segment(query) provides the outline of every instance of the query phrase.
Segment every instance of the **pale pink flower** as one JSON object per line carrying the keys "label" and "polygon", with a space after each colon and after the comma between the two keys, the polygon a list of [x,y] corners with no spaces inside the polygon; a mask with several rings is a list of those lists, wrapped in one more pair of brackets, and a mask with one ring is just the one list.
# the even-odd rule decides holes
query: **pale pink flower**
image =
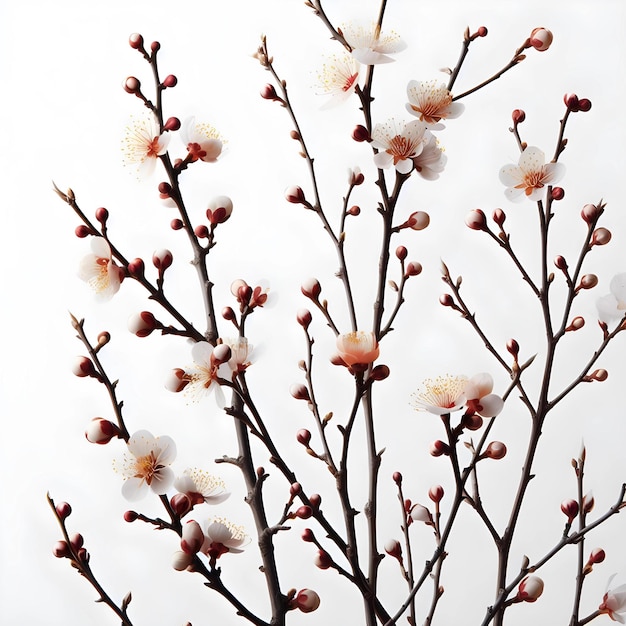
{"label": "pale pink flower", "polygon": [[423,505],[419,504],[414,504],[410,511],[410,515],[413,521],[422,522],[428,525],[433,523],[432,516],[428,508]]}
{"label": "pale pink flower", "polygon": [[602,602],[598,609],[601,613],[606,614],[613,620],[623,624],[626,623],[626,584],[619,585],[613,589],[608,589],[615,575],[614,573],[609,579],[607,586],[607,592],[604,594]]}
{"label": "pale pink flower", "polygon": [[451,92],[442,84],[438,84],[436,80],[424,82],[414,80],[409,82],[407,89],[408,101],[406,108],[409,113],[416,116],[430,128],[439,130],[445,127],[438,123],[443,119],[452,119],[457,117],[464,111],[464,105],[459,102],[453,102]]}
{"label": "pale pink flower", "polygon": [[446,375],[424,381],[421,389],[413,395],[413,404],[416,410],[423,410],[438,415],[443,415],[461,409],[464,405],[466,401],[465,390],[468,380],[465,376],[458,376]]}
{"label": "pale pink flower", "polygon": [[426,131],[425,135],[426,141],[421,152],[417,157],[413,158],[413,163],[415,171],[423,178],[427,180],[435,180],[439,178],[439,174],[444,170],[447,158],[434,135]]}
{"label": "pale pink flower", "polygon": [[371,363],[377,359],[379,355],[379,347],[374,332],[358,331],[339,335],[336,340],[336,344],[339,355],[344,363],[348,366],[359,365],[366,365]]}
{"label": "pale pink flower", "polygon": [[610,294],[600,297],[596,303],[600,320],[606,323],[608,323],[614,320],[623,318],[626,313],[626,273],[622,273],[614,276],[610,283]]}
{"label": "pale pink flower", "polygon": [[102,237],[93,237],[91,241],[92,254],[85,256],[82,260],[79,266],[78,276],[92,287],[95,291],[98,298],[102,300],[108,300],[117,292],[124,277],[124,270],[113,262],[110,246],[107,241]]}
{"label": "pale pink flower", "polygon": [[245,533],[243,527],[237,526],[222,518],[216,518],[209,523],[205,533],[206,537],[203,545],[201,551],[212,559],[216,559],[228,552],[235,553],[239,553],[243,552],[242,547],[249,543],[249,538]]}
{"label": "pale pink flower", "polygon": [[563,176],[565,172],[565,166],[560,163],[545,163],[545,153],[536,147],[529,146],[521,154],[517,165],[511,164],[504,166],[500,171],[499,177],[501,182],[508,187],[505,193],[510,200],[515,201],[525,197],[533,201],[542,200],[545,186],[558,182]]}
{"label": "pale pink flower", "polygon": [[144,177],[150,175],[154,170],[158,157],[166,153],[170,138],[169,133],[161,133],[156,119],[153,113],[147,111],[146,114],[138,118],[132,117],[130,122],[126,129],[126,133],[122,143],[123,156],[125,164],[134,166],[138,177]]}
{"label": "pale pink flower", "polygon": [[377,124],[372,131],[372,146],[380,151],[374,157],[374,161],[377,168],[387,168],[393,165],[400,174],[408,174],[412,171],[414,164],[413,160],[421,154],[425,145],[429,140],[429,136],[426,132],[426,127],[424,123],[416,120],[411,122],[398,124],[393,119],[384,124]]}
{"label": "pale pink flower", "polygon": [[406,48],[406,44],[394,30],[383,34],[376,23],[365,24],[357,23],[342,26],[341,31],[345,39],[352,49],[351,53],[359,62],[365,65],[372,65],[391,62],[395,60],[388,55],[402,51]]}
{"label": "pale pink flower", "polygon": [[181,128],[181,137],[190,155],[192,161],[201,160],[205,162],[216,162],[223,150],[224,140],[216,129],[211,125],[204,123],[196,123],[194,116],[186,119]]}
{"label": "pale pink flower", "polygon": [[173,485],[178,492],[187,495],[193,505],[204,503],[215,505],[224,501],[230,496],[230,492],[227,492],[225,483],[219,478],[197,468],[187,468],[182,475],[176,478]]}
{"label": "pale pink flower", "polygon": [[176,446],[173,440],[168,436],[154,437],[149,431],[141,430],[133,434],[127,444],[127,452],[124,456],[122,461],[114,462],[114,469],[123,475],[125,479],[122,489],[122,493],[129,501],[135,501],[143,498],[150,489],[157,495],[164,495],[174,482],[174,473],[169,466],[174,460],[176,456]]}
{"label": "pale pink flower", "polygon": [[322,109],[327,109],[342,103],[354,92],[358,84],[360,64],[353,55],[345,54],[341,56],[334,55],[330,57],[323,63],[322,68],[318,76],[319,85],[323,95],[329,95],[330,99],[322,107]]}
{"label": "pale pink flower", "polygon": [[480,416],[489,418],[497,416],[501,411],[504,405],[502,398],[492,393],[493,387],[493,379],[489,373],[481,373],[470,378],[467,382],[464,393],[466,398],[467,407]]}

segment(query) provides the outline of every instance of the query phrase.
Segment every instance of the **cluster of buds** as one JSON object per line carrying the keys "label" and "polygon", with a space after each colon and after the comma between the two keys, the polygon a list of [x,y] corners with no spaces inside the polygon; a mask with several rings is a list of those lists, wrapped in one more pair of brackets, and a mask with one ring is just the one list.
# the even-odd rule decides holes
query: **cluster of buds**
{"label": "cluster of buds", "polygon": [[564,102],[570,112],[587,112],[591,109],[592,105],[591,101],[587,98],[583,98],[579,99],[577,95],[573,93],[566,93],[564,96]]}
{"label": "cluster of buds", "polygon": [[269,288],[259,285],[252,287],[247,284],[243,279],[237,279],[231,285],[231,292],[239,304],[241,312],[250,311],[267,303]]}

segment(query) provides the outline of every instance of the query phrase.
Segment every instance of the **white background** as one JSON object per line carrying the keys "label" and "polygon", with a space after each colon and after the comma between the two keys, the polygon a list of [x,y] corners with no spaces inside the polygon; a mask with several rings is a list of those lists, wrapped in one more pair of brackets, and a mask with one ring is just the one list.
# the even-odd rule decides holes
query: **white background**
{"label": "white background", "polygon": [[[149,91],[149,68],[126,43],[131,31],[162,42],[160,72],[177,74],[180,85],[165,94],[166,113],[184,118],[191,114],[216,126],[230,143],[218,165],[197,164],[183,179],[190,207],[199,222],[209,197],[227,193],[236,203],[232,219],[217,231],[219,243],[211,266],[218,308],[230,303],[228,287],[234,278],[267,279],[277,297],[274,307],[253,316],[249,326],[250,342],[262,347],[249,379],[262,410],[310,491],[320,491],[328,515],[335,514],[331,477],[293,441],[296,429],[311,425],[304,406],[288,397],[289,384],[301,380],[296,361],[304,356],[304,343],[293,314],[304,304],[298,285],[311,274],[319,278],[340,324],[346,325],[333,251],[315,216],[283,201],[283,188],[294,183],[311,190],[284,111],[257,95],[269,77],[251,56],[264,32],[279,71],[285,79],[318,168],[326,211],[335,225],[348,167],[360,165],[371,183],[373,170],[368,146],[351,142],[350,131],[360,120],[355,103],[324,112],[314,86],[323,55],[338,51],[320,21],[300,2],[277,0],[262,2],[110,2],[105,5],[70,1],[25,1],[2,8],[3,135],[2,320],[2,539],[0,555],[0,622],[8,624],[116,624],[107,608],[92,604],[96,593],[50,550],[60,535],[45,499],[46,491],[75,508],[67,526],[84,534],[94,570],[115,599],[133,591],[130,614],[135,624],[237,624],[233,611],[191,575],[169,569],[176,538],[122,521],[121,479],[110,468],[122,446],[93,447],[82,434],[92,416],[112,417],[102,387],[69,373],[74,356],[83,352],[69,323],[68,310],[85,319],[88,333],[110,330],[114,341],[101,353],[118,386],[129,428],[171,435],[179,445],[178,469],[198,465],[224,476],[234,495],[216,512],[251,527],[236,469],[211,464],[215,457],[236,452],[229,423],[209,400],[194,406],[162,389],[166,371],[190,363],[189,346],[173,338],[139,340],[125,331],[128,314],[146,308],[159,313],[130,280],[112,302],[100,305],[74,275],[89,243],[72,235],[78,221],[52,192],[52,179],[63,189],[71,186],[86,213],[107,206],[111,238],[129,257],[142,256],[148,263],[154,248],[169,247],[176,257],[168,288],[188,316],[201,320],[200,302],[183,235],[169,230],[171,211],[160,204],[155,190],[159,175],[140,183],[121,166],[120,139],[130,114],[140,112],[140,102],[120,89],[123,78],[136,74]],[[526,109],[523,139],[552,155],[566,91],[593,100],[592,112],[572,116],[567,132],[565,200],[556,205],[554,254],[564,254],[573,266],[584,231],[579,208],[602,197],[609,203],[603,224],[614,232],[611,245],[590,254],[589,269],[600,276],[600,287],[579,297],[575,312],[588,318],[585,329],[570,339],[558,363],[555,391],[578,373],[599,341],[594,303],[615,273],[626,271],[623,197],[624,7],[622,1],[484,2],[390,0],[384,24],[397,30],[410,45],[395,63],[375,70],[375,121],[404,117],[405,83],[438,77],[439,68],[455,64],[465,26],[488,26],[490,36],[474,43],[456,88],[463,91],[498,70],[535,26],[551,27],[556,39],[548,53],[530,52],[520,67],[466,101],[466,112],[440,133],[449,165],[437,184],[411,179],[397,211],[402,217],[421,209],[431,213],[431,228],[397,238],[424,267],[424,275],[410,282],[396,329],[381,348],[381,358],[393,371],[378,393],[379,446],[387,446],[381,476],[382,499],[381,542],[399,531],[392,471],[403,471],[407,496],[426,504],[428,486],[438,481],[451,491],[446,462],[428,457],[428,443],[442,434],[437,418],[412,411],[408,399],[423,378],[443,373],[493,372],[498,392],[508,383],[466,324],[438,305],[440,257],[464,280],[465,293],[499,349],[511,335],[519,339],[525,358],[544,349],[536,301],[487,236],[467,230],[462,220],[470,208],[505,209],[514,242],[531,269],[536,270],[536,207],[507,203],[496,173],[503,164],[517,161],[517,147],[508,129],[513,108]],[[583,436],[588,450],[588,488],[593,488],[598,515],[612,504],[624,479],[623,341],[617,341],[600,363],[610,371],[609,381],[580,388],[548,421],[511,567],[526,553],[534,561],[558,541],[564,520],[558,503],[576,493],[570,458],[577,455]],[[493,596],[491,572],[495,549],[469,509],[450,543],[439,623],[478,624]],[[292,615],[293,624],[360,623],[360,601],[332,571],[321,572],[312,567],[313,548],[296,539],[305,524],[297,521],[291,534],[279,538],[284,588],[314,587],[324,599],[318,613]],[[519,474],[528,417],[513,400],[499,419],[494,435],[507,443],[509,456],[483,470],[484,498],[500,529]],[[348,243],[362,326],[369,326],[377,245],[374,187],[358,189],[362,216],[349,222]],[[512,608],[508,624],[566,624],[573,582],[573,549],[560,562],[545,569],[546,591],[539,603]],[[608,558],[588,580],[582,614],[597,608],[610,573],[626,574],[624,523],[618,516],[599,530],[587,547],[604,546]],[[323,408],[341,416],[351,395],[349,375],[325,365],[333,344],[321,320],[314,321]],[[259,562],[251,545],[246,555],[223,558],[224,575],[265,616]],[[327,0],[328,16],[337,23],[376,16],[377,3]],[[403,600],[405,587],[389,558],[380,567],[390,608]],[[274,520],[285,501],[286,487],[278,476],[269,481]],[[415,527],[419,563],[433,551],[429,529]],[[146,501],[141,510],[158,515],[157,503]],[[362,508],[366,496],[356,486],[355,505]],[[424,595],[420,617],[430,602]]]}

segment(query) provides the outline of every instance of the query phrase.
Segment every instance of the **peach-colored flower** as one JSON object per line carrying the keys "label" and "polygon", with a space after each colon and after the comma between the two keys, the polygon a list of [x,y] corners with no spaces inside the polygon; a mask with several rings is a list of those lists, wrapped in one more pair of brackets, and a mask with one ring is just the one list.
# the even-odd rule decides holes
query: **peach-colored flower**
{"label": "peach-colored flower", "polygon": [[516,201],[524,197],[534,201],[542,200],[545,185],[551,185],[561,179],[565,172],[565,166],[560,163],[545,163],[545,153],[536,147],[528,146],[521,154],[517,165],[511,164],[504,166],[500,171],[499,177],[501,182],[507,186],[505,193],[510,200]]}
{"label": "peach-colored flower", "polygon": [[438,84],[436,80],[424,82],[414,80],[409,82],[407,89],[408,101],[406,108],[409,113],[416,116],[430,128],[439,129],[445,128],[439,122],[443,119],[452,119],[457,117],[464,111],[464,105],[459,102],[453,102],[451,92],[442,84]]}
{"label": "peach-colored flower", "polygon": [[80,263],[78,273],[79,277],[90,285],[95,291],[98,298],[104,300],[110,299],[119,289],[124,276],[124,270],[113,262],[110,246],[107,241],[102,237],[93,237],[91,241],[92,254],[85,256]]}
{"label": "peach-colored flower", "polygon": [[378,342],[373,332],[358,331],[344,334],[338,336],[336,342],[338,352],[340,357],[347,366],[360,365],[368,365],[377,359],[379,355],[379,349]]}
{"label": "peach-colored flower", "polygon": [[393,165],[400,174],[409,174],[414,166],[414,159],[421,154],[430,137],[423,122],[417,120],[407,123],[398,124],[392,119],[384,124],[377,124],[372,131],[372,146],[380,151],[373,157],[377,168],[387,168]]}

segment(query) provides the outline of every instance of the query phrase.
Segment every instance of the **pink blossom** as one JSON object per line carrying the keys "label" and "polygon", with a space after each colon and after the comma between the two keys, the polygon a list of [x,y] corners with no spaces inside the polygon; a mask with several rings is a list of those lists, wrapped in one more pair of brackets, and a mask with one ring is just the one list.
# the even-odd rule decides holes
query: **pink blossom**
{"label": "pink blossom", "polygon": [[347,366],[360,365],[366,365],[371,363],[377,359],[379,355],[379,345],[373,332],[358,331],[344,334],[338,336],[336,342],[338,352],[340,357]]}

